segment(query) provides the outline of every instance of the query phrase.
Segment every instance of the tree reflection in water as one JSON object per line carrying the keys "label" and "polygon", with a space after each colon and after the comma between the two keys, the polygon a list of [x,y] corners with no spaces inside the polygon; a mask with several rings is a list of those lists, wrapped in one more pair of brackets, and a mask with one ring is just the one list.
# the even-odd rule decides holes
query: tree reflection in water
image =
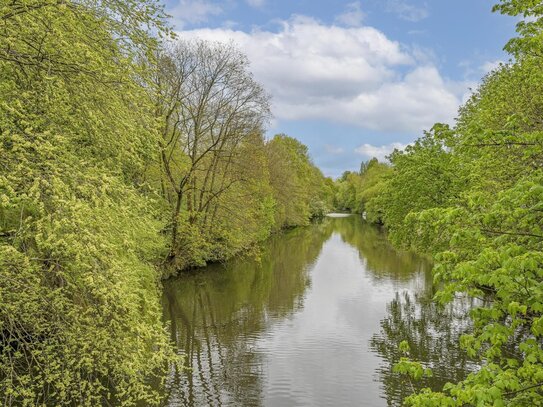
{"label": "tree reflection in water", "polygon": [[306,228],[299,228],[273,238],[265,244],[260,261],[248,259],[236,259],[225,265],[212,265],[194,275],[186,275],[165,283],[164,294],[165,321],[170,321],[172,340],[181,355],[185,357],[185,370],[172,365],[165,389],[169,406],[230,405],[257,406],[261,404],[262,382],[262,355],[255,350],[258,335],[276,321],[283,319],[302,306],[303,294],[310,284],[309,271],[320,252],[323,244],[331,235],[333,226],[325,222]]}
{"label": "tree reflection in water", "polygon": [[[166,282],[164,290],[164,318],[171,323],[171,337],[189,370],[172,366],[164,389],[168,406],[242,406],[281,405],[285,398],[269,398],[270,388],[286,397],[332,405],[320,397],[335,396],[324,391],[330,384],[323,373],[294,369],[292,365],[301,361],[308,366],[337,366],[338,361],[349,360],[341,377],[343,391],[353,390],[350,396],[342,398],[343,406],[359,394],[360,385],[370,386],[374,368],[381,363],[374,377],[381,385],[375,384],[375,403],[381,396],[388,405],[398,405],[413,391],[410,382],[393,372],[393,365],[401,359],[398,344],[405,339],[410,345],[412,358],[433,369],[434,375],[412,386],[439,389],[448,381],[458,381],[475,367],[458,345],[458,338],[469,326],[467,309],[472,305],[466,300],[459,300],[442,309],[431,301],[433,293],[430,261],[410,253],[398,251],[391,246],[382,230],[366,223],[359,217],[354,217],[327,219],[321,223],[276,236],[264,244],[261,260],[238,259]],[[308,309],[325,304],[340,307],[337,321]],[[313,328],[315,316],[326,329],[328,337]],[[278,348],[266,349],[274,355],[267,355],[263,343],[277,344]],[[288,366],[290,370],[277,376],[277,366]],[[344,354],[353,343],[358,354]],[[311,346],[326,349],[328,343],[330,352],[317,352]],[[283,349],[293,343],[299,344],[299,349]],[[275,381],[270,385],[270,372],[275,372]],[[335,401],[338,406],[342,395],[336,394]],[[296,370],[301,377],[288,376]],[[291,363],[277,362],[292,357]],[[311,288],[311,275],[316,286]],[[298,328],[288,329],[290,323]]]}
{"label": "tree reflection in water", "polygon": [[[357,248],[366,268],[376,281],[389,280],[396,282],[410,282],[411,288],[395,293],[394,299],[387,305],[387,315],[381,322],[381,331],[373,336],[370,342],[370,348],[384,360],[377,374],[377,379],[383,385],[383,396],[389,406],[400,406],[405,398],[415,390],[428,387],[438,391],[446,382],[457,382],[477,367],[460,347],[459,342],[460,336],[470,329],[469,310],[474,304],[466,298],[460,298],[445,307],[440,306],[432,301],[434,290],[430,261],[410,252],[396,250],[387,239],[383,230],[377,226],[369,225],[358,217],[349,222],[344,222],[337,226],[344,241]],[[402,355],[398,348],[399,343],[405,340],[410,344],[410,358],[432,368],[434,376],[415,382],[392,371],[394,365],[399,362]]]}
{"label": "tree reflection in water", "polygon": [[[413,391],[428,387],[434,390],[440,390],[446,382],[456,382],[465,378],[468,373],[476,368],[476,364],[468,358],[465,352],[460,348],[459,341],[460,336],[471,328],[467,311],[474,305],[468,299],[458,299],[446,307],[440,306],[432,301],[432,291],[428,290],[424,292],[413,293],[406,291],[397,294],[387,307],[387,316],[381,321],[381,331],[370,340],[370,347],[383,358],[384,362],[378,372],[379,380],[383,385],[384,395],[389,406],[401,406],[404,398],[413,393]],[[404,340],[408,342],[410,349],[409,357],[432,369],[433,375],[414,382],[408,378],[393,371],[393,366],[399,361],[402,355],[397,345]]]}

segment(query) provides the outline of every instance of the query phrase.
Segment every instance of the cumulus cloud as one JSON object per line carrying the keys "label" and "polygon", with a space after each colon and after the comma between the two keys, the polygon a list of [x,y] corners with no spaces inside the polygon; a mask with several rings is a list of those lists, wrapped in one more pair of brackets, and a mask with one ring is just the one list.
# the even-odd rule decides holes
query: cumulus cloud
{"label": "cumulus cloud", "polygon": [[179,0],[177,4],[172,8],[168,9],[168,13],[173,17],[178,29],[182,29],[187,23],[192,24],[198,24],[208,21],[209,17],[221,14],[223,11],[222,7],[218,4],[207,0]]}
{"label": "cumulus cloud", "polygon": [[360,2],[358,1],[351,3],[347,4],[345,12],[336,16],[335,21],[340,24],[351,27],[357,27],[361,25],[365,16],[362,10]]}
{"label": "cumulus cloud", "polygon": [[412,22],[417,22],[426,18],[430,15],[426,6],[417,6],[409,3],[403,0],[389,0],[385,3],[386,11],[394,13],[400,18]]}
{"label": "cumulus cloud", "polygon": [[295,120],[316,118],[354,125],[373,130],[417,133],[438,121],[451,121],[455,115],[462,93],[462,84],[450,82],[442,78],[438,70],[429,59],[421,60],[415,52],[388,38],[380,31],[371,27],[342,27],[334,25],[326,25],[310,17],[296,16],[287,21],[281,21],[277,30],[270,31],[258,29],[248,32],[224,28],[183,31],[179,34],[183,38],[199,38],[218,41],[234,41],[249,57],[254,75],[273,96],[273,112],[278,119]]}
{"label": "cumulus cloud", "polygon": [[395,149],[402,150],[406,148],[408,144],[396,143],[391,143],[391,144],[379,146],[375,146],[370,144],[364,144],[354,150],[357,151],[355,152],[368,159],[376,158],[380,161],[384,161],[388,155],[394,151]]}

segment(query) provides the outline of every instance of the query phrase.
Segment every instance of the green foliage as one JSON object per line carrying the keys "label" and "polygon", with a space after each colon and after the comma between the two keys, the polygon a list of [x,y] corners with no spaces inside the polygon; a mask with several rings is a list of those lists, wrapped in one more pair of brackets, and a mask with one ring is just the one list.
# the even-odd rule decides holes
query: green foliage
{"label": "green foliage", "polygon": [[505,15],[523,17],[516,25],[519,36],[510,40],[506,45],[505,49],[516,57],[521,58],[526,55],[536,55],[539,57],[543,56],[542,52],[543,36],[543,6],[539,0],[500,0],[500,3],[493,7],[493,11],[497,11]]}
{"label": "green foliage", "polygon": [[333,194],[333,186],[312,163],[307,152],[307,147],[295,139],[284,135],[277,135],[266,144],[271,187],[273,191],[273,198],[276,203],[275,222],[275,227],[280,228],[307,225],[311,218],[322,216],[329,210]]}
{"label": "green foliage", "polygon": [[[157,374],[162,370],[168,346],[161,326],[156,271],[146,260],[160,255],[161,241],[157,237],[158,224],[147,213],[153,208],[143,199],[117,180],[91,168],[78,176],[78,187],[72,191],[63,178],[73,171],[73,166],[65,167],[56,162],[55,176],[46,181],[37,178],[26,193],[0,188],[4,209],[33,208],[32,215],[24,216],[8,243],[0,245],[0,316],[1,343],[0,356],[0,383],[6,404],[26,404],[33,400],[49,400],[55,404],[67,404],[76,400],[83,405],[95,405],[109,399],[128,405],[140,399],[152,404],[158,399],[144,382],[149,375]],[[3,186],[21,173],[15,170],[7,177],[0,177]],[[47,194],[47,203],[56,209],[50,213],[43,202],[44,189]],[[33,144],[42,152],[48,147],[61,154],[55,147]],[[27,160],[23,160],[25,171],[32,169]],[[54,145],[64,147],[57,137]],[[33,147],[32,159],[38,158]],[[23,147],[13,144],[20,152]]]}
{"label": "green foliage", "polygon": [[338,210],[359,212],[361,204],[357,201],[358,190],[362,188],[361,183],[360,174],[348,171],[343,173],[341,178],[338,181],[336,187],[336,193],[334,199],[335,206]]}
{"label": "green foliage", "polygon": [[143,171],[154,151],[156,138],[147,90],[141,86],[145,74],[138,61],[151,52],[155,41],[141,25],[148,24],[161,31],[161,12],[154,2],[87,2],[15,1],[1,4],[3,35],[0,40],[0,392],[2,405],[79,405],[90,406],[111,403],[130,406],[140,402],[152,405],[159,403],[158,394],[150,388],[148,378],[160,375],[171,355],[160,317],[158,274],[151,262],[164,255],[164,242],[159,233],[163,226],[153,194],[145,195],[139,187]]}
{"label": "green foliage", "polygon": [[367,219],[376,223],[380,223],[382,214],[378,200],[387,181],[388,176],[392,170],[387,164],[379,163],[376,158],[370,160],[361,164],[360,173],[350,172],[344,173],[340,180],[337,181],[335,198],[334,202],[337,209],[361,214],[365,213]]}
{"label": "green foliage", "polygon": [[165,203],[171,213],[171,220],[166,230],[170,237],[169,272],[203,265],[207,262],[222,261],[241,251],[257,253],[256,243],[268,237],[272,231],[287,227],[307,224],[310,218],[325,215],[333,195],[333,186],[310,161],[306,146],[287,136],[279,136],[268,142],[264,141],[264,127],[269,115],[269,97],[261,86],[253,78],[249,70],[247,57],[232,45],[202,41],[179,42],[164,45],[159,55],[158,71],[155,79],[157,114],[160,124],[159,161],[152,163],[147,170],[147,178],[154,189],[160,190]]}
{"label": "green foliage", "polygon": [[448,127],[441,125],[436,125],[433,129],[403,151],[395,151],[390,157],[393,168],[386,185],[378,199],[383,214],[382,218],[390,232],[391,239],[397,244],[408,246],[411,244],[411,235],[409,229],[404,227],[404,221],[409,219],[409,214],[418,212],[426,208],[445,207],[459,192],[458,167],[455,156],[446,148],[445,141],[449,134]]}

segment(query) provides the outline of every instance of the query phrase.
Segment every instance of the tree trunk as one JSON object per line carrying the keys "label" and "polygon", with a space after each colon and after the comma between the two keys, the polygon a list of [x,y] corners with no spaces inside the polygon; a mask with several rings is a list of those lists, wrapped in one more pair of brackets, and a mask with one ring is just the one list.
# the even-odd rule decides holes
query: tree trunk
{"label": "tree trunk", "polygon": [[170,251],[170,259],[172,259],[176,256],[175,251],[177,243],[178,231],[179,223],[178,219],[180,212],[182,203],[183,193],[182,187],[177,194],[176,204],[172,219],[173,224],[172,229],[172,239]]}

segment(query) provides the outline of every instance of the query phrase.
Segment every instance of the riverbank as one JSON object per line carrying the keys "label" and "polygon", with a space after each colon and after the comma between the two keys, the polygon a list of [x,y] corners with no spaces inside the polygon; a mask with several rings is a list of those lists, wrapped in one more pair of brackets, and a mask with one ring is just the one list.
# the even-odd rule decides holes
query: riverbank
{"label": "riverbank", "polygon": [[158,265],[161,270],[160,274],[163,281],[174,278],[184,273],[196,273],[210,266],[223,264],[237,257],[250,258],[257,258],[261,255],[262,246],[270,239],[290,232],[295,229],[307,227],[307,226],[320,221],[327,217],[343,217],[350,216],[350,214],[344,213],[331,212],[324,214],[320,214],[317,216],[313,216],[303,224],[297,225],[290,224],[278,229],[270,230],[269,234],[257,241],[250,242],[249,246],[237,248],[235,251],[230,252],[226,257],[210,259],[201,258],[199,264],[188,265],[180,269],[175,267],[175,263],[165,262]]}

